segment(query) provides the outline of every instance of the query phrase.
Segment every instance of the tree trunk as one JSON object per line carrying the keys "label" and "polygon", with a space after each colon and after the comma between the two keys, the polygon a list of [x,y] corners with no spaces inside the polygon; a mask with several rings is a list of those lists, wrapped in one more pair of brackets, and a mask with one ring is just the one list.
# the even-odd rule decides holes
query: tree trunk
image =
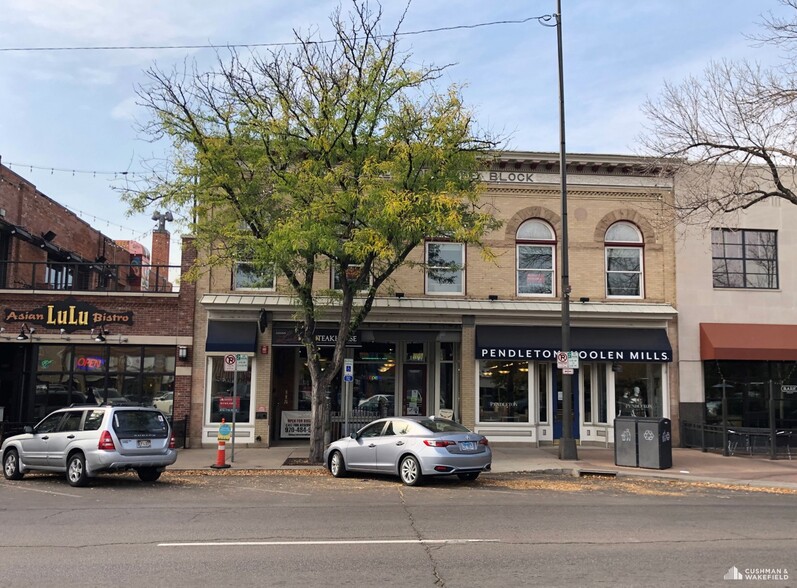
{"label": "tree trunk", "polygon": [[311,464],[323,464],[323,455],[325,448],[324,437],[326,421],[326,414],[327,406],[325,401],[326,391],[329,385],[328,377],[322,377],[318,379],[311,377],[312,384],[311,405],[311,429],[309,460]]}

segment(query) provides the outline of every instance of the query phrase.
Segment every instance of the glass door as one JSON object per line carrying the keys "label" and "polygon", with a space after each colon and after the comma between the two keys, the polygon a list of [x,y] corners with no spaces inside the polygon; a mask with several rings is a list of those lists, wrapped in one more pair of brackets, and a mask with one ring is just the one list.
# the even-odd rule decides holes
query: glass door
{"label": "glass door", "polygon": [[402,416],[426,416],[428,404],[427,373],[427,365],[404,365],[403,377]]}

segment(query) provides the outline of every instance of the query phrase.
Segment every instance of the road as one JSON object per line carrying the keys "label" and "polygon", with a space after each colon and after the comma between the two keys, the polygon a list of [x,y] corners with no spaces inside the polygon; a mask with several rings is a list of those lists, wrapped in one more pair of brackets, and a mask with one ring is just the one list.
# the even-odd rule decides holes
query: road
{"label": "road", "polygon": [[360,476],[339,480],[319,471],[251,476],[168,473],[155,483],[141,483],[133,476],[102,477],[87,488],[73,489],[57,476],[29,475],[20,482],[0,481],[0,585],[5,586],[403,586],[455,587],[570,586],[709,586],[725,584],[723,577],[733,565],[742,573],[763,570],[781,577],[748,585],[784,586],[797,584],[797,535],[794,516],[797,494],[742,491],[726,487],[688,484],[681,482],[500,475],[485,476],[470,485],[444,479],[418,488],[405,488],[391,478]]}

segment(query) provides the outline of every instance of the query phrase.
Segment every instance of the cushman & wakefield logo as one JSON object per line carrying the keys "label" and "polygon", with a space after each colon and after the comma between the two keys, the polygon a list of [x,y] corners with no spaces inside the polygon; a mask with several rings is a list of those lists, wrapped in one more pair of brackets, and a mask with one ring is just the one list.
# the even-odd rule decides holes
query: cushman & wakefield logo
{"label": "cushman & wakefield logo", "polygon": [[88,303],[71,298],[50,303],[40,307],[28,310],[23,310],[8,308],[4,310],[4,322],[24,322],[50,328],[59,328],[68,333],[110,324],[123,324],[129,326],[133,324],[133,312],[119,312],[100,309]]}
{"label": "cushman & wakefield logo", "polygon": [[750,581],[754,580],[763,581],[785,581],[789,580],[789,572],[787,568],[746,568],[740,571],[736,566],[732,566],[723,577],[724,580],[746,580]]}

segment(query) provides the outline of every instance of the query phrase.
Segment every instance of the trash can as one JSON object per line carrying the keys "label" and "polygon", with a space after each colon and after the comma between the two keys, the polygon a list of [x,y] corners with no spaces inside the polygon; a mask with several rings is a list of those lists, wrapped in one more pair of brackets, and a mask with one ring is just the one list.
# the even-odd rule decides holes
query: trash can
{"label": "trash can", "polygon": [[637,418],[637,427],[638,466],[643,468],[660,469],[667,469],[672,467],[672,451],[671,420],[664,418]]}
{"label": "trash can", "polygon": [[637,441],[637,429],[636,418],[626,417],[617,417],[614,422],[615,440],[615,465],[623,466],[638,467]]}

